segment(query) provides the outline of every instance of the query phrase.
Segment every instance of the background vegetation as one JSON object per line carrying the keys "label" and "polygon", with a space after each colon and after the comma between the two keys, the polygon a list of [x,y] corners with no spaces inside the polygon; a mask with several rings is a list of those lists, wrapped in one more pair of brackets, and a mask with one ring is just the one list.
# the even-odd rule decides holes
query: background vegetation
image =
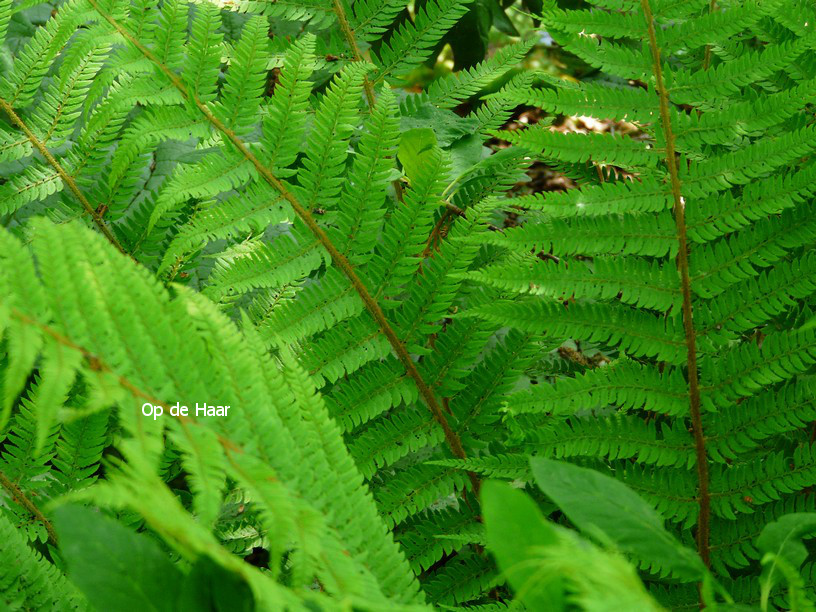
{"label": "background vegetation", "polygon": [[[283,610],[524,609],[536,610],[813,609],[816,598],[814,406],[816,219],[809,211],[816,189],[814,98],[816,94],[816,7],[808,0],[520,0],[275,0],[66,0],[0,0],[0,499],[0,604],[11,609]],[[225,417],[195,413],[204,404],[230,407]]]}

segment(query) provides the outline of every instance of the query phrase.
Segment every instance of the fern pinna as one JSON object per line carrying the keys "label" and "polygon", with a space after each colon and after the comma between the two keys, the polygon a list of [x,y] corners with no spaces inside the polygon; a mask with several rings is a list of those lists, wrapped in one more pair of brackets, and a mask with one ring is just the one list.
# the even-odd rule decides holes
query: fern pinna
{"label": "fern pinna", "polygon": [[[541,89],[509,91],[498,96],[560,115],[609,118],[612,130],[585,135],[538,127],[496,134],[546,162],[571,170],[579,187],[559,193],[520,197],[504,203],[525,210],[524,224],[486,237],[498,251],[496,262],[465,276],[504,292],[505,300],[472,309],[469,314],[559,342],[567,340],[579,344],[583,372],[530,386],[506,398],[507,417],[518,431],[518,452],[572,459],[608,470],[653,503],[686,539],[695,541],[700,555],[739,602],[758,603],[761,593],[750,577],[757,574],[760,558],[754,539],[765,524],[788,512],[815,509],[809,490],[816,482],[816,456],[812,447],[813,396],[810,376],[813,363],[811,248],[814,242],[812,151],[816,145],[811,105],[816,88],[816,12],[803,2],[643,2],[595,2],[597,9],[545,12],[544,20],[558,44],[604,74],[607,82],[549,82]],[[698,605],[693,585],[678,586],[659,591],[668,606]],[[665,570],[660,559],[640,559],[655,581]]]}

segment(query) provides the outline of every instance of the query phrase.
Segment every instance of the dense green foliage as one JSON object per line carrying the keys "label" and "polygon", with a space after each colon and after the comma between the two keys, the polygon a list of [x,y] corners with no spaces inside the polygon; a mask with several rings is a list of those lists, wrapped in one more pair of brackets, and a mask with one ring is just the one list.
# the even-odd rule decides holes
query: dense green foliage
{"label": "dense green foliage", "polygon": [[[32,0],[0,0],[0,472],[0,604],[19,609],[443,609],[501,610],[813,609],[816,598],[816,529],[813,367],[816,361],[814,178],[816,63],[816,7],[806,0],[609,0],[507,3],[457,0],[297,0],[216,2],[175,0],[69,0],[45,6]],[[558,60],[541,71],[523,62],[548,37]],[[543,167],[559,178],[559,190],[538,191],[530,178]],[[487,52],[491,25],[503,34],[501,47]],[[439,53],[452,54],[454,73],[438,69]],[[520,36],[520,9],[526,26],[548,32]]]}

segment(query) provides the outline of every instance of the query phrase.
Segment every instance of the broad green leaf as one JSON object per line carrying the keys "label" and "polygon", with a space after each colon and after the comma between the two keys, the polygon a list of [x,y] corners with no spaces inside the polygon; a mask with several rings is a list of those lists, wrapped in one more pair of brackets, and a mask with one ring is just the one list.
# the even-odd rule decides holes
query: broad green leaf
{"label": "broad green leaf", "polygon": [[207,610],[215,612],[251,612],[255,609],[252,594],[248,585],[234,573],[230,573],[207,557],[201,557],[193,566],[183,584],[177,609],[184,610]]}
{"label": "broad green leaf", "polygon": [[181,572],[160,549],[157,543],[146,535],[137,533],[102,514],[81,506],[64,506],[54,510],[54,523],[59,537],[60,547],[68,567],[69,578],[77,585],[94,607],[101,611],[109,610],[172,611],[177,609],[175,604],[182,577]]}
{"label": "broad green leaf", "polygon": [[807,558],[807,550],[801,539],[807,535],[816,535],[816,513],[791,513],[783,516],[764,527],[757,541],[758,548],[765,553],[772,553],[776,556],[783,558],[798,568]]}
{"label": "broad green leaf", "polygon": [[437,139],[433,130],[429,128],[416,128],[403,133],[399,145],[397,156],[404,169],[405,173],[410,179],[419,173],[428,154],[438,147]]}
{"label": "broad green leaf", "polygon": [[444,148],[450,146],[460,139],[474,134],[478,127],[478,121],[471,118],[463,118],[447,110],[440,109],[429,102],[413,105],[409,114],[402,116],[400,123],[402,129],[407,133],[417,130],[428,130],[433,132],[439,146]]}
{"label": "broad green leaf", "polygon": [[791,513],[783,516],[764,527],[757,541],[757,546],[765,555],[763,562],[762,588],[763,600],[766,601],[774,586],[787,577],[793,588],[794,582],[798,582],[796,573],[807,558],[808,551],[803,541],[804,536],[816,536],[816,513]]}
{"label": "broad green leaf", "polygon": [[585,533],[606,539],[622,551],[634,557],[645,566],[664,574],[670,574],[680,580],[688,582],[701,580],[706,574],[705,566],[695,552],[682,545],[666,530],[660,517],[653,508],[624,484],[600,472],[566,463],[536,457],[531,459],[532,472],[538,485],[547,496],[551,498],[575,525]]}
{"label": "broad green leaf", "polygon": [[489,481],[482,484],[481,499],[488,546],[518,597],[531,610],[545,610],[556,612],[563,609],[563,588],[559,576],[540,575],[538,560],[541,556],[540,548],[558,545],[558,536],[554,528],[547,523],[534,501],[521,491],[504,483]]}

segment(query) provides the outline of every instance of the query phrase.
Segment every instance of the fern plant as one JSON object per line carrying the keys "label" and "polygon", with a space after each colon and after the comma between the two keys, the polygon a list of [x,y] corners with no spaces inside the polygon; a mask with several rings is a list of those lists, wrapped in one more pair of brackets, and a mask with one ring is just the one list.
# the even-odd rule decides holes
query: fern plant
{"label": "fern plant", "polygon": [[[562,47],[608,75],[608,83],[550,83],[538,90],[520,89],[499,96],[559,115],[583,115],[638,125],[635,137],[608,132],[585,135],[535,127],[496,135],[548,162],[572,168],[580,187],[562,193],[525,196],[506,202],[525,211],[526,223],[486,237],[498,251],[495,262],[465,276],[504,293],[505,299],[465,313],[557,341],[578,342],[583,373],[543,381],[506,398],[507,417],[518,431],[516,452],[567,458],[608,470],[650,501],[686,540],[695,540],[699,554],[740,602],[759,603],[759,583],[747,581],[759,572],[758,532],[786,512],[813,510],[812,488],[816,474],[810,424],[813,418],[810,372],[813,362],[811,249],[813,242],[811,154],[815,144],[811,102],[815,91],[814,8],[801,2],[643,2],[598,2],[589,10],[546,9],[543,20]],[[696,606],[697,594],[692,584],[659,591],[667,604]],[[657,582],[662,568],[644,565]]]}
{"label": "fern plant", "polygon": [[[441,77],[416,94],[400,88],[470,8],[468,2],[433,0],[410,7],[391,0],[204,3],[175,0],[66,0],[29,32],[21,24],[42,13],[33,2],[0,0],[0,38],[7,61],[0,71],[0,370],[0,551],[0,601],[11,607],[223,609],[500,609],[509,605],[590,610],[614,580],[626,581],[615,600],[657,609],[738,602],[805,608],[812,597],[813,569],[801,540],[813,533],[810,368],[813,362],[810,264],[812,176],[813,8],[797,0],[751,2],[597,1],[593,9],[563,10],[547,5],[539,17],[561,47],[604,76],[575,83],[530,69],[510,74],[536,42],[522,37],[471,68]],[[577,186],[562,193],[505,197],[527,183],[526,169],[541,160]],[[563,116],[610,118],[614,130],[565,134]],[[520,105],[549,113],[527,129],[504,129]],[[548,522],[523,494],[492,482],[480,495],[484,476],[526,485]],[[575,559],[611,568],[608,575],[575,572]],[[503,532],[497,520],[503,506],[519,524]],[[543,549],[516,540],[527,525]],[[594,505],[584,495],[594,487],[609,492]],[[548,456],[583,463],[597,472],[549,461]],[[564,528],[569,521],[597,546]],[[531,592],[525,579],[547,574]]]}
{"label": "fern plant", "polygon": [[[478,544],[477,477],[425,461],[465,456],[489,442],[456,430],[472,405],[459,398],[483,351],[504,351],[506,342],[494,346],[496,326],[445,321],[459,302],[490,299],[490,294],[466,293],[457,274],[473,266],[480,250],[438,238],[484,234],[498,195],[520,178],[527,156],[521,149],[489,158],[482,142],[513,110],[512,102],[487,103],[465,118],[445,109],[472,97],[518,62],[532,43],[520,42],[496,57],[399,104],[388,83],[418,64],[466,9],[466,3],[430,3],[388,37],[366,63],[359,47],[376,39],[398,9],[380,6],[330,7],[350,60],[326,83],[318,53],[325,51],[326,37],[306,34],[283,50],[269,36],[271,25],[263,7],[239,7],[259,14],[235,18],[210,5],[170,2],[136,5],[79,0],[64,3],[20,50],[0,86],[0,104],[9,122],[3,126],[3,164],[12,171],[0,188],[8,229],[3,235],[4,427],[9,428],[0,466],[10,502],[3,512],[34,541],[52,548],[81,516],[51,523],[48,501],[67,498],[104,507],[121,521],[160,535],[167,553],[191,564],[204,556],[249,584],[256,607],[332,606],[328,596],[364,609],[481,600],[501,578]],[[173,412],[173,405],[194,406],[201,401],[230,407],[228,419]],[[71,565],[72,546],[48,549],[55,562],[65,553],[72,578],[82,587],[85,564]],[[487,373],[499,380],[521,375],[501,359],[492,359]],[[259,573],[230,553],[249,558],[257,548],[270,555]],[[400,126],[426,114],[448,132]],[[461,527],[472,534],[448,545],[435,536]],[[495,389],[486,386],[475,399],[498,407]],[[110,537],[128,547],[144,547],[121,533]],[[427,540],[427,510],[433,507],[433,536]],[[278,4],[271,17],[297,18]],[[404,551],[413,545],[420,560],[406,559]],[[110,601],[88,591],[89,602]],[[271,67],[280,67],[270,92]],[[457,582],[466,569],[471,581]]]}

